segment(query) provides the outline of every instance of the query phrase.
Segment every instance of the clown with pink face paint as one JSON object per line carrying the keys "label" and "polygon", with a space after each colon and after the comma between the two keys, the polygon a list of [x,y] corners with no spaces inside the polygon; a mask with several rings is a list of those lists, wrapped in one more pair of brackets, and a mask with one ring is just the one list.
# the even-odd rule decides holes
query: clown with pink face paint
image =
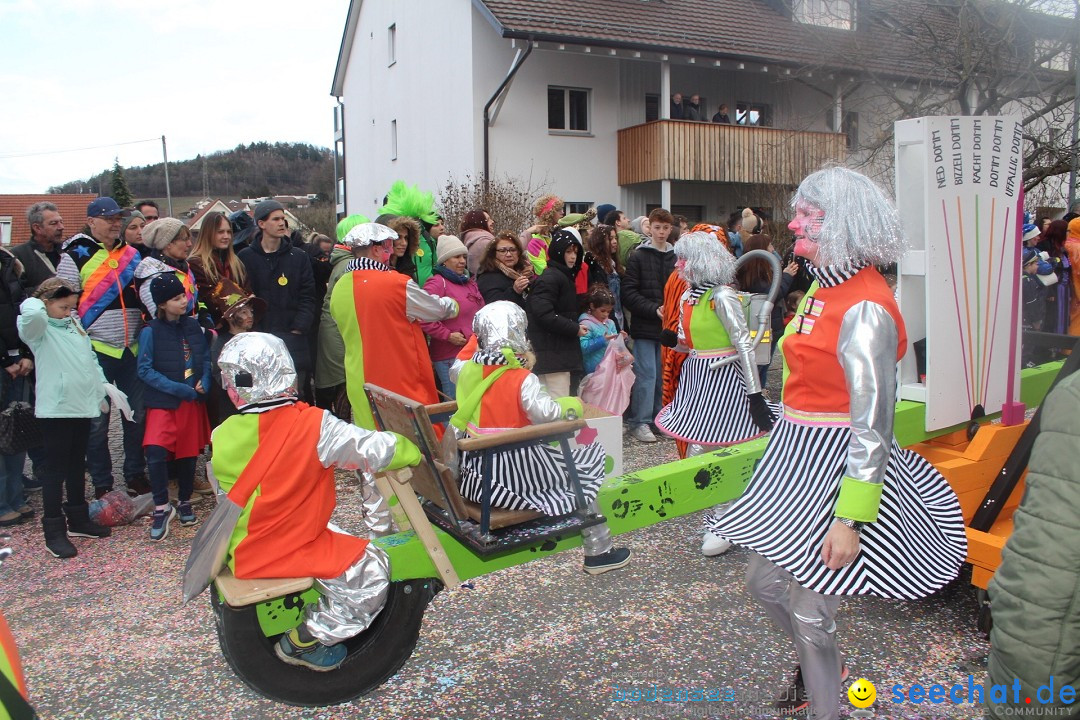
{"label": "clown with pink face paint", "polygon": [[897,362],[907,349],[905,326],[892,292],[875,266],[899,261],[906,246],[896,209],[873,182],[855,171],[834,167],[811,174],[800,186],[793,201],[795,253],[807,259],[814,280],[780,343],[785,365],[783,411],[748,488],[719,522],[716,533],[753,551],[747,572],[748,589],[795,645],[800,664],[778,707],[791,713],[809,709],[809,718],[838,718],[841,683],[847,672],[836,642],[834,617],[842,596],[869,595],[897,599],[917,599],[933,593],[956,577],[966,555],[965,529],[958,500],[945,479],[923,458],[898,446],[893,435]]}

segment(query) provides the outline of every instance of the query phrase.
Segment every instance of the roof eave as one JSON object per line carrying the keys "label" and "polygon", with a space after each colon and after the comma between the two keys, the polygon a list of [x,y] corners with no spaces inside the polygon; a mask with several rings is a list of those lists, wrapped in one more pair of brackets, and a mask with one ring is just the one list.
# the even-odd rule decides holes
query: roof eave
{"label": "roof eave", "polygon": [[330,94],[338,99],[344,95],[344,86],[345,76],[359,18],[360,10],[363,0],[350,0],[345,27],[343,33]]}

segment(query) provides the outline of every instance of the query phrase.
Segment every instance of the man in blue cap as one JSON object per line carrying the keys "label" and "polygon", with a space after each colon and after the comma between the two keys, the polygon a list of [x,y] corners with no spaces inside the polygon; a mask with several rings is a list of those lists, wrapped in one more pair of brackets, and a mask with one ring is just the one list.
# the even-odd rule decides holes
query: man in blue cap
{"label": "man in blue cap", "polygon": [[[131,210],[120,208],[112,197],[99,197],[88,205],[87,226],[67,242],[56,275],[82,287],[77,311],[95,350],[105,377],[126,394],[134,414],[134,421],[123,421],[124,449],[124,476],[129,490],[140,494],[149,490],[142,447],[143,431],[143,384],[137,377],[137,339],[143,325],[139,302],[134,286],[134,272],[142,257],[121,238],[121,221]],[[95,497],[100,497],[113,488],[112,464],[108,444],[109,411],[92,421],[87,454],[87,467],[95,488]]]}

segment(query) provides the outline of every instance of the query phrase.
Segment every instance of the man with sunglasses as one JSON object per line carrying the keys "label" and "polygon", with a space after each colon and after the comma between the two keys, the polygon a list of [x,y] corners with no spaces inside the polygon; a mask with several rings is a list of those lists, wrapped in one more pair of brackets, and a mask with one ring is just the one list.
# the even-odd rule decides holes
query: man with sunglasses
{"label": "man with sunglasses", "polygon": [[[139,301],[134,286],[134,272],[142,257],[137,251],[121,238],[121,221],[132,211],[120,207],[112,197],[99,197],[88,205],[86,228],[68,241],[56,270],[58,276],[75,284],[83,290],[76,310],[90,338],[106,378],[126,394],[134,415],[134,421],[122,420],[124,443],[124,476],[129,490],[141,492],[149,488],[142,446],[143,432],[143,384],[137,377],[137,339],[143,325]],[[87,454],[87,467],[95,488],[95,497],[100,497],[113,489],[112,464],[108,444],[109,411],[92,421]]]}

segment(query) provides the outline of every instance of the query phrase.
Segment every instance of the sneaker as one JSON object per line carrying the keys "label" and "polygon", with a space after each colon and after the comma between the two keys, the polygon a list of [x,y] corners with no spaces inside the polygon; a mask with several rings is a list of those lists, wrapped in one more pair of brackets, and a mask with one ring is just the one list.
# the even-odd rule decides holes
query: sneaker
{"label": "sneaker", "polygon": [[[784,715],[792,715],[807,712],[810,704],[802,676],[801,665],[797,665],[793,679],[774,704],[774,708]],[[845,663],[841,670],[841,684],[849,678],[849,670]]]}
{"label": "sneaker", "polygon": [[657,439],[648,426],[643,424],[635,427],[629,433],[632,438],[640,442],[647,443],[652,443],[657,442]]}
{"label": "sneaker", "polygon": [[17,511],[10,511],[0,516],[0,527],[10,527],[24,522],[25,518]]}
{"label": "sneaker", "polygon": [[607,552],[599,555],[591,556],[587,556],[584,561],[584,572],[592,575],[596,575],[621,568],[628,564],[632,552],[627,548],[613,548]]}
{"label": "sneaker", "polygon": [[296,628],[283,635],[275,645],[275,652],[279,659],[288,664],[307,668],[319,672],[327,672],[337,669],[347,656],[347,649],[344,644],[326,645],[315,640],[308,644],[300,642]]}
{"label": "sneaker", "polygon": [[198,519],[195,514],[189,501],[180,501],[177,506],[177,513],[180,525],[185,526],[192,526],[198,524]]}
{"label": "sneaker", "polygon": [[193,488],[193,493],[204,496],[213,496],[215,493],[214,488],[208,480],[204,478],[195,478]]}
{"label": "sneaker", "polygon": [[722,555],[729,550],[731,546],[731,542],[717,535],[710,531],[705,531],[701,551],[704,556],[711,557]]}
{"label": "sneaker", "polygon": [[17,511],[24,520],[34,517],[35,513],[34,509],[28,505],[25,505],[15,510]]}
{"label": "sneaker", "polygon": [[41,492],[42,488],[42,481],[35,473],[31,476],[22,475],[24,493],[30,494]]}
{"label": "sneaker", "polygon": [[152,516],[152,524],[150,530],[150,539],[153,541],[159,541],[167,537],[170,523],[176,512],[171,503],[166,509],[162,510],[155,509]]}

